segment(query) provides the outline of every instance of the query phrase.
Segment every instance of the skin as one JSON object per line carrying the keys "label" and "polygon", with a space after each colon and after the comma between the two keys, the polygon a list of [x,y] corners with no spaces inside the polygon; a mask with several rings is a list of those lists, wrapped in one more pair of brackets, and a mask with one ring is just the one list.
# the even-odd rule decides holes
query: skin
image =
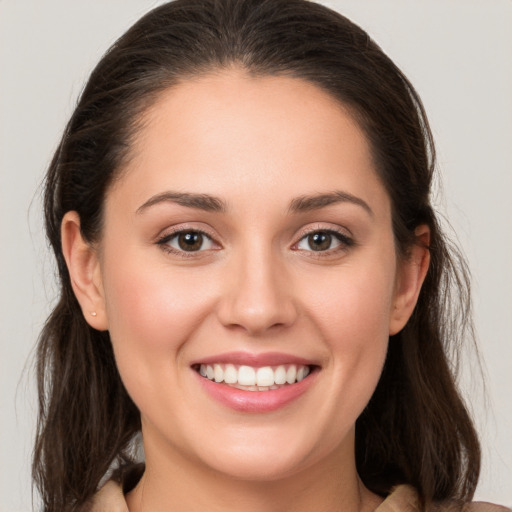
{"label": "skin", "polygon": [[[428,266],[428,250],[414,245],[407,260],[397,260],[392,229],[390,200],[376,173],[367,139],[347,109],[319,88],[298,79],[279,77],[249,77],[241,70],[226,70],[187,81],[163,93],[147,114],[128,165],[107,194],[103,235],[98,245],[90,246],[80,238],[78,214],[69,211],[62,224],[63,248],[76,293],[88,322],[99,330],[109,329],[118,367],[125,386],[141,412],[147,472],[127,498],[130,511],[167,511],[171,510],[320,511],[349,510],[373,510],[381,500],[362,486],[354,464],[354,423],[369,400],[380,377],[390,335],[400,331],[412,312]],[[321,368],[303,396],[277,411],[253,414],[230,409],[204,393],[191,362],[232,350],[257,354],[276,351],[305,358]],[[213,195],[225,203],[225,212],[208,211],[154,198],[169,191]],[[198,252],[181,253],[175,239],[163,245],[157,242],[177,229],[205,231],[209,237]],[[290,211],[290,203],[300,197],[340,191],[360,201],[341,201],[308,211]],[[313,251],[306,234],[320,230],[334,230],[353,241],[351,245],[334,238],[327,250]],[[418,239],[428,243],[428,227],[417,228]]]}

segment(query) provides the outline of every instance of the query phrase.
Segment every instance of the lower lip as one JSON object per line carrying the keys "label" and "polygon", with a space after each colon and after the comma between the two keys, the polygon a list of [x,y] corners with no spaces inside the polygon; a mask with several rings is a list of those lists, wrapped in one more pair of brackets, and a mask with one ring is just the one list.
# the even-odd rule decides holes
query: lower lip
{"label": "lower lip", "polygon": [[313,383],[316,377],[317,371],[316,369],[303,380],[294,384],[286,385],[281,388],[275,390],[259,391],[248,391],[237,389],[223,383],[217,383],[206,378],[195,372],[204,390],[213,398],[224,405],[234,410],[249,413],[259,413],[275,411],[288,405],[303,395]]}

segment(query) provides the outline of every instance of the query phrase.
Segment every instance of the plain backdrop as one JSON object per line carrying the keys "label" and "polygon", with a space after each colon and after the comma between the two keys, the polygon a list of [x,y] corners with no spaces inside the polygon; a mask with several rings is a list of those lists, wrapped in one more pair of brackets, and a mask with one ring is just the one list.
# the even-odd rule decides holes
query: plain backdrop
{"label": "plain backdrop", "polygon": [[[473,276],[475,318],[486,375],[486,399],[472,356],[467,356],[461,385],[475,415],[483,445],[483,472],[476,498],[512,505],[512,55],[512,2],[508,0],[334,0],[324,3],[340,11],[365,28],[405,72],[419,92],[425,104],[436,140],[443,186],[436,205],[448,217],[469,260]],[[63,127],[90,71],[106,48],[147,10],[161,2],[146,0],[91,0],[82,2],[65,0],[0,0],[0,407],[0,512],[32,511],[29,465],[36,407],[31,357],[36,338],[55,298],[53,264],[42,233],[40,184]]]}

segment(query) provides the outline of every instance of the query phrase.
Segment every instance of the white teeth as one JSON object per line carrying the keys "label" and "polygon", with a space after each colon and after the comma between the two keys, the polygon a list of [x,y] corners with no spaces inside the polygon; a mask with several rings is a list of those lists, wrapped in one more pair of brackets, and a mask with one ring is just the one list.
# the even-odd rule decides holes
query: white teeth
{"label": "white teeth", "polygon": [[280,385],[282,385],[286,383],[286,377],[287,373],[285,367],[281,365],[281,366],[277,367],[276,371],[274,376],[275,384]]}
{"label": "white teeth", "polygon": [[303,367],[302,367],[297,370],[297,377],[296,375],[297,382],[299,382],[305,378],[309,373],[309,367],[305,367],[307,366]]}
{"label": "white teeth", "polygon": [[260,387],[268,387],[274,384],[274,373],[271,367],[261,367],[257,369],[256,376],[256,384]]}
{"label": "white teeth", "polygon": [[256,373],[253,367],[245,366],[240,366],[238,373],[238,383],[242,385],[249,386],[254,386],[256,383]]}
{"label": "white teeth", "polygon": [[288,369],[286,375],[286,382],[289,384],[293,384],[296,380],[297,369],[295,365],[291,365]]}
{"label": "white teeth", "polygon": [[224,379],[224,373],[222,368],[219,364],[215,364],[214,367],[214,378],[215,382],[222,382]]}
{"label": "white teeth", "polygon": [[238,373],[236,369],[233,364],[229,364],[225,366],[224,375],[224,382],[228,384],[233,384],[237,382],[238,380]]}
{"label": "white teeth", "polygon": [[284,385],[299,382],[309,375],[311,369],[307,366],[301,365],[280,365],[276,367],[272,367],[268,366],[256,368],[246,365],[236,366],[232,364],[223,364],[217,363],[210,365],[201,364],[199,368],[200,375],[218,383],[223,382],[237,388],[254,391],[264,391],[278,389]]}

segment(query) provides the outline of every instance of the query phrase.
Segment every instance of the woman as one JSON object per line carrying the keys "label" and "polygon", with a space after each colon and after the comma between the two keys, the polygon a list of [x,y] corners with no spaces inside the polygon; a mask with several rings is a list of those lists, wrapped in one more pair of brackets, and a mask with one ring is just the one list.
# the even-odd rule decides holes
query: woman
{"label": "woman", "polygon": [[[448,345],[460,336],[467,309],[465,267],[450,254],[428,199],[435,161],[432,139],[420,100],[405,77],[360,28],[326,8],[305,1],[200,0],[169,3],[146,15],[113,46],[91,75],[48,172],[45,207],[47,231],[57,258],[62,285],[61,299],[43,331],[38,352],[41,411],[33,471],[47,510],[183,510],[214,509],[366,510],[463,504],[471,500],[479,473],[479,446],[473,427],[454,384],[446,356]],[[460,316],[450,316],[449,288],[453,282],[461,301]],[[136,436],[141,430],[146,465],[135,464]],[[113,470],[113,481],[97,492]],[[125,498],[114,485],[121,482]]]}

